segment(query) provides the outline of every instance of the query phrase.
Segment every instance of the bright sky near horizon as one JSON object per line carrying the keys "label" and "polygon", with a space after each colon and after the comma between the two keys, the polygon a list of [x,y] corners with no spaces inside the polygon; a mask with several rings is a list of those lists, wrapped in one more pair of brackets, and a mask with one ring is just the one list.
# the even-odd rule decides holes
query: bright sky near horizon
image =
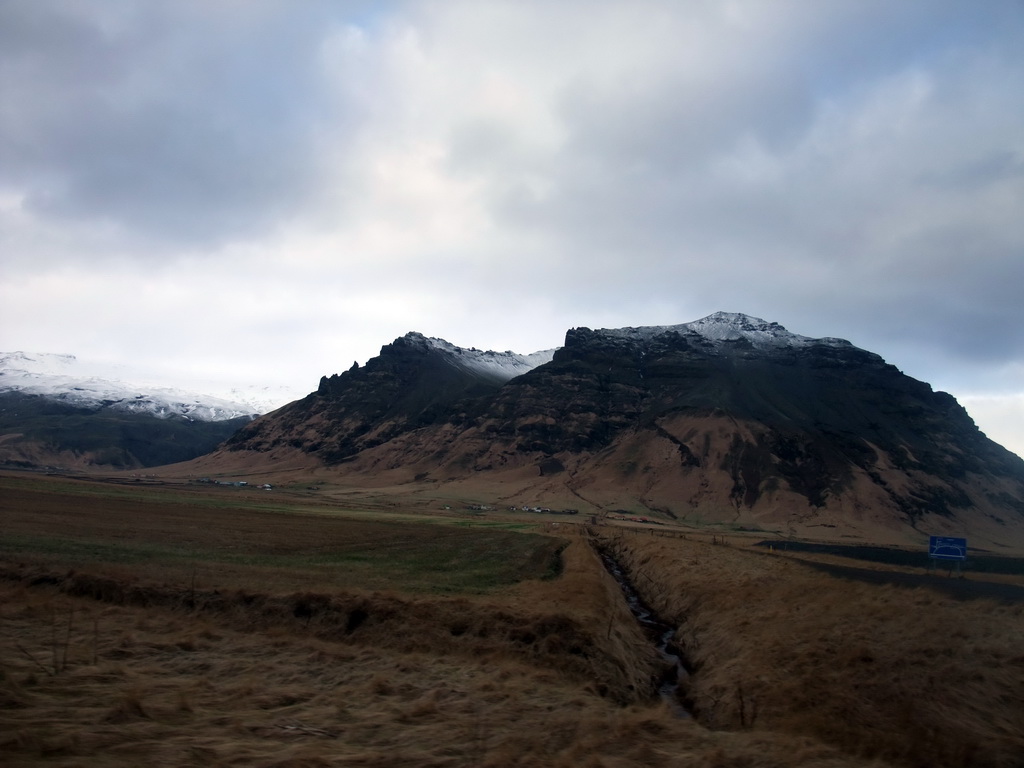
{"label": "bright sky near horizon", "polygon": [[755,315],[807,336],[840,336],[958,398],[988,435],[1024,455],[1024,4],[1016,0],[834,0],[622,0],[386,2],[319,0],[0,0],[0,351],[60,352],[139,367],[176,384],[264,382],[310,392],[321,375],[341,372],[411,329],[463,346],[527,352],[559,346],[567,328],[679,324],[720,310]]}

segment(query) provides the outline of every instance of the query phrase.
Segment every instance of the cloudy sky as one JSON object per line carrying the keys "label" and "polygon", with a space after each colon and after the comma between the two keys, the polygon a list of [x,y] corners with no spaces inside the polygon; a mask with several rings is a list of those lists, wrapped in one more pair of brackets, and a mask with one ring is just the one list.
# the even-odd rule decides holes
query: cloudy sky
{"label": "cloudy sky", "polygon": [[128,363],[179,384],[265,382],[310,392],[320,377],[364,361],[397,336],[414,329],[462,346],[528,352],[560,345],[566,328],[676,324],[722,310],[761,316],[807,336],[841,336],[960,399],[988,435],[1024,454],[1024,21],[1020,0],[709,0],[345,2],[333,0],[0,0],[0,351],[70,352],[83,359]]}

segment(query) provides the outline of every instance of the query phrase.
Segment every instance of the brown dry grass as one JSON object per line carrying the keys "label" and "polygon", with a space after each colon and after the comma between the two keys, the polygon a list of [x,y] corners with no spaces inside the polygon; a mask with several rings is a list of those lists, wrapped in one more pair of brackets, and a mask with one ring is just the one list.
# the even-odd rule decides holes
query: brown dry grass
{"label": "brown dry grass", "polygon": [[[691,721],[678,720],[658,704],[619,705],[597,694],[592,683],[505,653],[474,655],[401,650],[358,642],[323,641],[298,629],[275,626],[244,633],[207,618],[169,609],[112,606],[35,587],[3,583],[0,617],[0,752],[5,766],[135,766],[139,765],[280,766],[716,766],[862,766],[809,739],[780,738],[769,734],[712,733]],[[59,668],[52,668],[50,650],[56,633]]]}
{"label": "brown dry grass", "polygon": [[[361,514],[347,518],[336,510],[209,505],[218,494],[168,493],[167,489],[83,492],[33,479],[35,492],[8,483],[0,499],[0,535],[58,542],[0,556],[0,764],[71,766],[205,765],[214,766],[747,766],[757,768],[800,766],[1012,765],[1010,748],[1019,745],[1019,674],[1002,680],[961,666],[955,655],[935,657],[931,636],[908,619],[875,639],[867,634],[888,622],[870,622],[847,642],[857,616],[840,606],[844,594],[887,619],[912,610],[895,590],[864,586],[863,595],[793,562],[710,545],[623,536],[619,548],[643,589],[666,615],[687,616],[681,635],[701,665],[692,690],[702,722],[680,719],[649,693],[657,659],[580,528],[561,524],[546,541],[562,548],[560,576],[547,579],[528,553],[552,551],[545,544],[517,549],[508,530],[421,524],[410,516],[404,538]],[[433,562],[413,555],[420,550],[471,547],[474,539],[507,543],[504,551],[485,550],[491,560],[514,560],[511,581],[459,594],[423,588],[414,577],[434,584]],[[1003,703],[976,711],[942,699],[927,718],[915,710],[890,723],[895,709],[877,698],[913,692],[921,680],[968,672],[982,676],[955,679],[973,702],[1000,695]],[[995,664],[1021,664],[1009,652],[1003,632],[1021,618],[1014,610],[985,605],[958,624],[960,640]],[[396,581],[386,561],[371,560],[361,584],[340,581],[307,562],[308,550],[343,548],[347,543],[419,566]],[[849,670],[874,663],[880,674],[857,677],[874,688],[858,694]],[[214,558],[209,562],[176,557],[181,548]],[[233,547],[246,554],[242,561],[217,560]],[[93,549],[61,549],[75,540],[98,543]],[[925,742],[937,744],[916,759],[909,749]],[[147,556],[108,561],[110,551]],[[972,755],[954,751],[987,739]],[[925,600],[925,614],[941,605]]]}
{"label": "brown dry grass", "polygon": [[697,669],[690,692],[703,723],[716,728],[751,728],[813,736],[853,754],[885,759],[901,765],[956,768],[1024,765],[1024,607],[981,600],[955,601],[930,589],[864,584],[823,575],[793,559],[694,540],[671,539],[617,532],[605,537],[653,605],[680,626],[678,638]]}

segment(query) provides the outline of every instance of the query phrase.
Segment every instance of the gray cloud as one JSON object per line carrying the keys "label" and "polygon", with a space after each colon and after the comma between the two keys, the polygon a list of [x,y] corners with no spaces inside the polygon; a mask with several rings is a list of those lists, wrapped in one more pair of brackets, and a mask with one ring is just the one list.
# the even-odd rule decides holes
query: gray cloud
{"label": "gray cloud", "polygon": [[[693,77],[689,72],[640,71],[612,88],[600,82],[570,92],[560,109],[572,139],[546,166],[551,194],[533,201],[498,185],[493,202],[499,218],[556,236],[566,263],[565,286],[580,278],[578,264],[610,276],[599,291],[603,300],[641,305],[652,298],[688,306],[763,307],[804,320],[804,328],[831,322],[870,340],[900,333],[924,345],[942,346],[967,360],[994,360],[1024,354],[1021,335],[1024,306],[1012,296],[1020,282],[1024,231],[1016,211],[1024,197],[1018,161],[1024,126],[1024,103],[1012,83],[1024,80],[1019,53],[1009,50],[1007,28],[986,28],[974,17],[961,39],[949,28],[963,20],[964,10],[951,5],[930,14],[878,11],[860,17],[852,30],[841,12],[831,26],[816,20],[817,37],[779,55],[746,58],[742,49],[718,62],[725,74]],[[816,80],[794,62],[806,57],[828,75]],[[822,93],[846,67],[850,68],[837,91]],[[1019,13],[1008,28],[1020,29]]]}
{"label": "gray cloud", "polygon": [[206,243],[263,232],[279,218],[298,211],[325,180],[320,173],[318,131],[328,123],[336,140],[346,121],[326,95],[316,41],[333,22],[324,3],[305,3],[301,13],[291,13],[291,5],[258,3],[60,3],[8,2],[1,9],[0,76],[5,96],[0,126],[0,150],[5,162],[0,183],[22,189],[28,211],[51,220],[102,220],[154,239]]}
{"label": "gray cloud", "polygon": [[[720,309],[760,315],[806,335],[841,335],[944,387],[1024,391],[1024,258],[1024,51],[1024,7],[1012,0],[968,4],[955,0],[703,3],[639,2],[327,2],[9,2],[0,7],[0,241],[7,274],[0,290],[0,342],[15,347],[25,335],[60,351],[102,335],[106,351],[165,345],[194,356],[202,345],[174,336],[184,314],[192,337],[215,326],[225,347],[258,348],[269,339],[306,381],[373,353],[393,336],[415,329],[463,344],[529,350],[558,343],[566,327],[684,322]],[[120,325],[105,284],[131,295],[136,329]],[[205,280],[234,288],[223,308]],[[72,317],[92,311],[98,323],[87,335]]]}

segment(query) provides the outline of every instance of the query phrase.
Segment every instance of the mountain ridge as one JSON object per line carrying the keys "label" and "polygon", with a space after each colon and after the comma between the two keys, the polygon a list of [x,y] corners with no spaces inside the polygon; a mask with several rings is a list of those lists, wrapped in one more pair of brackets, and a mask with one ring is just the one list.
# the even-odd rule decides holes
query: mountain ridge
{"label": "mountain ridge", "polygon": [[[322,379],[314,391],[252,421],[203,422],[180,415],[139,414],[109,397],[83,405],[10,389],[0,393],[0,462],[63,463],[82,468],[127,468],[182,461],[168,472],[329,477],[350,487],[383,488],[413,498],[469,498],[515,506],[571,507],[598,514],[618,510],[692,524],[741,527],[782,535],[827,535],[896,542],[918,539],[925,531],[957,536],[968,530],[994,545],[1024,541],[1024,461],[987,438],[953,397],[904,374],[880,356],[839,338],[801,336],[776,323],[740,313],[719,312],[689,323],[608,329],[570,328],[561,347],[527,355],[462,347],[412,330],[382,347],[377,357]],[[200,423],[225,430],[217,437],[167,431],[179,422],[193,431]],[[18,410],[29,415],[30,431],[9,418]],[[59,365],[74,365],[65,355]]]}
{"label": "mountain ridge", "polygon": [[949,532],[968,525],[995,540],[1011,529],[1018,537],[1024,523],[1024,461],[987,438],[954,398],[900,372],[877,355],[841,339],[799,336],[777,324],[736,313],[717,313],[692,323],[620,329],[571,328],[551,359],[502,382],[472,375],[453,361],[460,353],[415,333],[396,339],[365,365],[322,380],[316,393],[243,427],[205,462],[272,467],[275,461],[309,461],[354,483],[401,485],[411,492],[476,487],[518,505],[542,497],[592,509],[626,508],[676,519],[699,517],[770,530],[884,528],[895,537],[919,534],[922,525]]}

